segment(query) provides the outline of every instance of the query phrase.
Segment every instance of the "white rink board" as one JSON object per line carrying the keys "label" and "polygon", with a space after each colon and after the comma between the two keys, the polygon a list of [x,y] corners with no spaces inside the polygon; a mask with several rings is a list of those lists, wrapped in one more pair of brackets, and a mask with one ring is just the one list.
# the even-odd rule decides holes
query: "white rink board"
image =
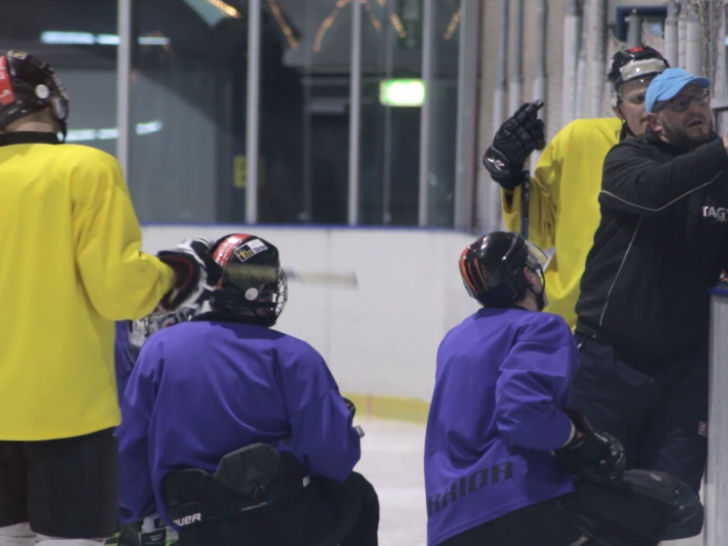
{"label": "white rink board", "polygon": [[342,391],[430,400],[434,381],[437,347],[447,331],[477,309],[479,305],[466,294],[458,269],[458,259],[465,246],[476,239],[473,235],[444,231],[408,229],[369,229],[196,225],[174,226],[147,225],[143,227],[143,249],[151,253],[173,246],[187,237],[207,237],[213,239],[231,233],[250,233],[261,236],[279,248],[283,266],[301,273],[356,274],[358,287],[289,282],[289,300],[276,329],[307,341],[324,356]]}

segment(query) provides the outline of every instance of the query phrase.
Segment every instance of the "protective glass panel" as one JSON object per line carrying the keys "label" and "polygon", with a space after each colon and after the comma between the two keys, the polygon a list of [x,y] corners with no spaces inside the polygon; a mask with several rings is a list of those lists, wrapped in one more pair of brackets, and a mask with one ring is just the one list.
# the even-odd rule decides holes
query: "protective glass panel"
{"label": "protective glass panel", "polygon": [[351,2],[347,0],[264,0],[261,60],[260,146],[258,208],[259,221],[265,223],[286,223],[343,224],[347,222],[351,40]]}
{"label": "protective glass panel", "polygon": [[420,132],[421,107],[425,92],[421,77],[422,66],[424,6],[422,0],[367,0],[363,5],[362,46],[362,108],[360,166],[360,224],[416,225],[418,220],[418,204]]}
{"label": "protective glass panel", "polygon": [[245,168],[235,156],[244,148],[245,119],[247,28],[247,2],[231,0],[211,3],[204,0],[136,0],[133,2],[130,149],[130,171],[128,180],[138,215],[142,221],[189,222],[235,221],[244,218],[244,203],[239,189],[245,185]]}
{"label": "protective glass panel", "polygon": [[96,0],[92,2],[81,0],[58,0],[51,2],[47,0],[0,0],[0,51],[5,52],[12,49],[26,51],[51,64],[67,90],[70,102],[68,122],[69,129],[67,141],[96,147],[111,154],[115,154],[118,131],[116,124],[116,106],[117,4],[117,0]]}
{"label": "protective glass panel", "polygon": [[433,87],[427,91],[432,102],[430,125],[429,171],[427,176],[429,196],[429,225],[436,227],[452,228],[454,220],[454,212],[456,157],[457,120],[459,49],[462,10],[460,0],[439,0],[434,3],[434,40],[433,49],[435,57],[433,69],[434,77]]}

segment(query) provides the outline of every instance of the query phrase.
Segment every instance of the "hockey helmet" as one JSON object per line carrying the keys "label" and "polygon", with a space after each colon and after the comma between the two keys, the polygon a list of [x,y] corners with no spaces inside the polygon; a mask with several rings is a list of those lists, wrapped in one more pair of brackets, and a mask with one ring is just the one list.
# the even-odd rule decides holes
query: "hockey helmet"
{"label": "hockey helmet", "polygon": [[[525,266],[539,275],[543,281],[543,272],[549,259],[544,252],[517,233],[503,232],[494,232],[481,237],[466,247],[461,255],[459,265],[465,287],[471,297],[475,298],[485,307],[507,307],[519,299],[531,286],[523,270]],[[544,295],[542,291],[537,297]],[[539,302],[539,308],[544,305]]]}
{"label": "hockey helmet", "polygon": [[660,74],[666,69],[670,67],[668,61],[654,48],[647,46],[639,46],[616,52],[612,58],[607,77],[612,97],[612,104],[616,107],[621,101],[620,89],[622,85],[630,81],[647,78],[652,78]]}
{"label": "hockey helmet", "polygon": [[53,117],[59,124],[65,139],[66,129],[66,122],[69,111],[69,101],[65,88],[50,65],[27,53],[18,51],[10,51],[0,57],[0,131],[5,130],[7,126],[18,119],[30,114],[50,108]]}
{"label": "hockey helmet", "polygon": [[213,258],[223,269],[222,277],[211,296],[210,303],[213,311],[228,313],[249,322],[264,326],[273,326],[284,309],[287,298],[287,281],[286,276],[280,265],[279,252],[274,245],[256,236],[247,234],[230,234],[217,241],[213,247]]}

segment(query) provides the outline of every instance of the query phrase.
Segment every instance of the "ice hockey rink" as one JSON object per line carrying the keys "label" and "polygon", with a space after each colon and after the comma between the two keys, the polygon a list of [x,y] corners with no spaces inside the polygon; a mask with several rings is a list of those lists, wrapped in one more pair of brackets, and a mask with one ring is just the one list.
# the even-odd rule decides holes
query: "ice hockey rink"
{"label": "ice hockey rink", "polygon": [[[381,514],[379,534],[379,546],[425,546],[427,541],[423,457],[425,425],[385,420],[368,420],[363,418],[357,420],[357,424],[364,428],[365,436],[362,440],[362,458],[355,470],[364,475],[374,486],[379,496]],[[702,535],[690,539],[662,542],[660,546],[703,546],[704,540]]]}
{"label": "ice hockey rink", "polygon": [[365,430],[365,436],[362,440],[362,457],[355,470],[364,475],[374,486],[379,496],[380,506],[379,546],[426,546],[426,517],[423,460],[425,426],[397,421],[360,419],[356,422]]}

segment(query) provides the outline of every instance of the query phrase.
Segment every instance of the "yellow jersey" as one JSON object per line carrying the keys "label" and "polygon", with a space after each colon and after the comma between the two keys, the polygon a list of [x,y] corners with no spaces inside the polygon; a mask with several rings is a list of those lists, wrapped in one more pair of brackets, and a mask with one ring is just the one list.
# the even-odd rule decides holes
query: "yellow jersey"
{"label": "yellow jersey", "polygon": [[56,143],[55,135],[47,133],[12,133],[0,135],[0,316],[0,440],[23,441],[55,439],[78,436],[117,426],[120,421],[113,360],[114,320],[137,319],[151,312],[174,283],[174,272],[155,257],[140,252],[141,232],[119,164],[112,156],[91,147]]}
{"label": "yellow jersey", "polygon": [[[539,159],[530,184],[529,225],[529,239],[544,250],[553,247],[555,251],[545,273],[547,304],[545,311],[560,315],[574,329],[576,322],[575,309],[587,255],[593,244],[593,238],[600,221],[598,197],[601,187],[603,163],[607,152],[619,142],[623,122],[617,118],[578,119],[565,126],[544,149]],[[502,204],[507,230],[521,231],[521,188],[517,187],[510,204],[502,191]]]}

